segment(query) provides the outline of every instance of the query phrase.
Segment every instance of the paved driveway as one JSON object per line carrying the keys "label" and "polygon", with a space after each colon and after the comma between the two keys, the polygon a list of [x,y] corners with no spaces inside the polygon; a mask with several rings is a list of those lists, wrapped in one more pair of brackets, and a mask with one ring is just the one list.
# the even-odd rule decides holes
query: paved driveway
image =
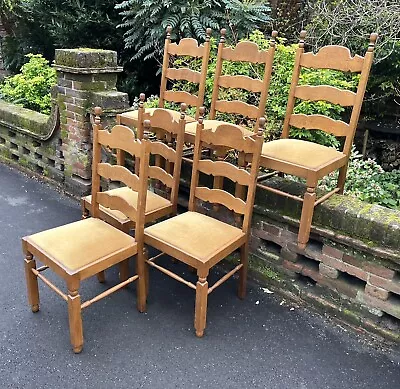
{"label": "paved driveway", "polygon": [[[41,284],[41,311],[37,314],[31,313],[26,301],[23,261],[20,245],[21,236],[80,219],[79,204],[44,184],[0,164],[0,308],[0,388],[262,388],[316,388],[371,388],[400,389],[400,351],[388,348],[382,349],[382,344],[360,336],[303,308],[296,307],[273,294],[265,293],[259,286],[251,285],[245,302],[237,299],[235,280],[229,280],[209,298],[208,328],[203,339],[195,338],[193,326],[194,294],[192,290],[155,271],[151,271],[151,289],[147,314],[141,314],[136,311],[134,286],[118,292],[88,308],[84,313],[85,348],[82,354],[74,355],[70,349],[66,305],[54,292]],[[118,281],[115,269],[107,272],[107,283],[104,287],[93,278],[83,283],[82,297],[91,297]]]}

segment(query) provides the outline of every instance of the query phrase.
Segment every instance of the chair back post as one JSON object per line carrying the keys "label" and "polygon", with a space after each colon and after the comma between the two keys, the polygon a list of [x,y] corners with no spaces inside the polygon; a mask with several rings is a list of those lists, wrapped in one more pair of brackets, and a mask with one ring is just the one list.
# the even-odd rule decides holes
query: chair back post
{"label": "chair back post", "polygon": [[171,201],[174,206],[174,212],[177,213],[178,194],[179,192],[180,176],[182,159],[184,143],[186,121],[185,120],[185,112],[188,106],[184,103],[181,103],[181,113],[179,123],[179,131],[177,135],[175,143],[176,147],[176,159],[174,165],[173,171],[173,175],[174,183],[171,189]]}
{"label": "chair back post", "polygon": [[162,72],[160,90],[159,103],[159,107],[162,108],[164,107],[165,101],[164,97],[166,89],[167,83],[167,78],[166,73],[169,66],[170,55],[169,54],[169,46],[171,42],[171,35],[172,27],[168,26],[166,30],[166,35],[164,47],[164,51],[162,68]]}
{"label": "chair back post", "polygon": [[[262,91],[260,96],[259,109],[259,116],[260,118],[264,116],[270,83],[272,74],[272,70],[273,62],[275,54],[276,46],[276,39],[278,35],[278,32],[274,30],[271,35],[270,44],[267,57],[267,61],[265,62]],[[254,132],[257,133],[259,125],[258,118],[254,128]]]}
{"label": "chair back post", "polygon": [[95,117],[92,125],[93,129],[93,148],[92,152],[93,156],[92,161],[92,185],[91,189],[92,201],[92,215],[95,219],[99,217],[99,205],[97,199],[97,194],[100,190],[100,175],[98,174],[97,167],[101,160],[101,147],[98,141],[98,131],[102,129],[101,120],[102,109],[99,107],[95,107],[94,110]]}
{"label": "chair back post", "polygon": [[226,39],[226,29],[222,28],[220,32],[221,35],[218,47],[216,67],[214,79],[214,83],[213,88],[212,97],[209,116],[211,120],[215,120],[216,112],[215,106],[218,99],[219,89],[218,81],[221,75],[223,58],[222,57]]}
{"label": "chair back post", "polygon": [[195,119],[197,120],[200,115],[200,107],[203,106],[204,102],[207,75],[209,58],[210,56],[210,46],[211,28],[206,28],[206,37],[204,45],[204,52],[202,60],[201,74],[200,79],[198,97],[198,105],[196,111]]}
{"label": "chair back post", "polygon": [[300,34],[300,38],[298,47],[296,51],[295,61],[293,71],[291,83],[289,93],[287,107],[281,137],[283,139],[289,137],[289,131],[290,127],[289,122],[290,122],[290,118],[293,112],[295,103],[295,90],[298,83],[301,69],[300,66],[301,57],[304,52],[304,48],[306,33],[304,29]]}
{"label": "chair back post", "polygon": [[374,54],[374,50],[378,37],[378,33],[371,33],[369,45],[366,53],[364,57],[363,65],[357,90],[355,101],[351,115],[349,126],[349,133],[346,138],[343,151],[349,159],[350,155],[351,149],[361,110],[363,100],[369,76],[370,71],[373,61]]}
{"label": "chair back post", "polygon": [[141,93],[139,97],[138,112],[138,117],[137,132],[137,136],[139,139],[143,139],[144,135],[144,128],[143,130],[144,125],[143,125],[145,110],[144,106],[145,98],[145,94],[143,93]]}
{"label": "chair back post", "polygon": [[188,207],[189,211],[196,212],[196,207],[195,190],[198,185],[199,177],[198,163],[201,158],[202,149],[201,146],[201,137],[199,136],[204,128],[204,124],[203,124],[205,109],[204,107],[200,107],[199,113],[200,115],[197,124],[196,132],[195,143],[193,158],[193,163],[191,181],[190,190],[190,194]]}
{"label": "chair back post", "polygon": [[264,129],[266,121],[264,117],[260,117],[257,122],[259,123],[258,130],[256,134],[252,136],[256,141],[253,152],[251,161],[250,174],[250,183],[248,187],[245,210],[242,228],[243,232],[247,235],[249,234],[251,226],[251,222],[257,185],[257,178],[259,169],[262,147],[264,139],[263,137]]}

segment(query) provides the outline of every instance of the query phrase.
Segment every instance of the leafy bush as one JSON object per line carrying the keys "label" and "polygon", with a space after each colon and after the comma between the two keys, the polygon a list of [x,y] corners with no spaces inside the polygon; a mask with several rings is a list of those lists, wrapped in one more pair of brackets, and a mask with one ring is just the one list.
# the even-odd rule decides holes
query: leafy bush
{"label": "leafy bush", "polygon": [[[268,120],[265,137],[269,140],[276,138],[280,133],[285,115],[288,96],[291,81],[297,44],[285,45],[285,40],[280,39],[276,46],[275,60],[266,109],[266,116]],[[358,83],[358,75],[351,75],[331,70],[324,69],[318,70],[304,69],[301,74],[300,84],[319,85],[323,84],[351,90],[355,90]],[[346,112],[342,106],[323,101],[314,102],[302,101],[295,106],[295,113],[312,114],[322,114],[339,120]],[[225,61],[222,70],[222,74],[231,75],[239,74],[262,79],[264,71],[264,66],[240,62]],[[291,136],[297,138],[304,139],[325,145],[339,147],[339,142],[334,136],[320,131],[310,131],[299,129],[292,129]],[[206,96],[204,105],[209,109],[214,81],[214,76],[217,58],[217,42],[212,38],[210,59],[206,83]],[[230,99],[238,99],[258,106],[258,94],[236,89],[221,90],[219,98]],[[246,39],[255,43],[263,50],[268,50],[270,42],[261,31],[255,30]],[[195,70],[199,70],[201,66],[201,61],[179,56],[174,62],[174,66],[183,67],[188,67]],[[245,120],[237,115],[219,114],[218,119],[234,122],[252,128],[253,123]],[[174,83],[174,89],[187,91],[191,93],[196,93],[198,86],[180,81]]]}
{"label": "leafy bush", "polygon": [[[354,146],[352,152],[350,159],[345,186],[344,194],[352,196],[370,203],[376,203],[391,208],[400,209],[400,170],[395,170],[391,172],[385,172],[379,164],[375,160],[371,159],[363,160],[361,154],[356,151]],[[334,172],[321,180],[319,187],[324,190],[331,190],[336,187],[338,172]]]}
{"label": "leafy bush", "polygon": [[54,69],[48,65],[50,63],[39,54],[28,54],[29,62],[22,66],[21,73],[10,77],[6,78],[4,82],[0,87],[0,91],[1,97],[5,100],[42,113],[50,114],[51,105],[50,88],[56,84],[56,73]]}
{"label": "leafy bush", "polygon": [[132,58],[148,59],[160,56],[162,52],[165,30],[168,25],[172,25],[174,35],[172,39],[187,37],[192,37],[203,41],[205,37],[205,30],[208,26],[217,31],[223,27],[229,27],[230,37],[235,41],[245,36],[251,31],[264,25],[270,21],[269,13],[270,9],[266,0],[249,0],[245,1],[235,0],[146,0],[125,0],[115,7],[120,10],[124,21],[119,27],[126,29],[125,38],[125,48],[134,48],[135,54]]}

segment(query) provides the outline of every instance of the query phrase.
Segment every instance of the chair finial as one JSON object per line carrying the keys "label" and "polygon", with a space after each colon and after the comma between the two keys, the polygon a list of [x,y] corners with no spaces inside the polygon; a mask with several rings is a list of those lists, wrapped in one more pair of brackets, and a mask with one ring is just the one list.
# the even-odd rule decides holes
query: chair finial
{"label": "chair finial", "polygon": [[257,134],[259,136],[263,136],[264,130],[265,125],[266,121],[265,117],[260,117],[259,120],[259,126]]}
{"label": "chair finial", "polygon": [[143,108],[143,107],[145,100],[145,94],[143,93],[141,93],[139,97],[139,107],[142,108]]}
{"label": "chair finial", "polygon": [[300,33],[299,46],[300,48],[304,48],[304,46],[305,42],[304,42],[307,32],[304,30],[303,29]]}
{"label": "chair finial", "polygon": [[273,32],[272,30],[270,42],[270,46],[273,47],[276,45],[276,39],[278,35],[278,31],[274,30]]}
{"label": "chair finial", "polygon": [[96,125],[100,125],[101,123],[101,117],[100,117],[102,114],[103,113],[102,108],[97,106],[97,107],[94,108],[95,119],[94,120]]}
{"label": "chair finial", "polygon": [[205,113],[205,106],[204,108],[203,106],[199,108],[199,116],[198,120],[199,124],[203,124],[204,117]]}
{"label": "chair finial", "polygon": [[166,39],[170,40],[171,38],[172,26],[168,25],[170,26],[167,26],[166,31]]}
{"label": "chair finial", "polygon": [[185,112],[187,108],[187,104],[183,103],[181,103],[180,108],[180,110],[181,114],[180,119],[183,119],[181,120],[185,119]]}
{"label": "chair finial", "polygon": [[206,31],[206,37],[205,41],[207,42],[210,41],[210,38],[212,30],[211,28],[207,28]]}
{"label": "chair finial", "polygon": [[220,31],[221,35],[220,39],[220,43],[224,43],[226,38],[226,29],[224,28],[223,27]]}
{"label": "chair finial", "polygon": [[376,33],[371,33],[370,36],[370,42],[368,47],[368,51],[371,52],[373,51],[378,38],[378,34]]}

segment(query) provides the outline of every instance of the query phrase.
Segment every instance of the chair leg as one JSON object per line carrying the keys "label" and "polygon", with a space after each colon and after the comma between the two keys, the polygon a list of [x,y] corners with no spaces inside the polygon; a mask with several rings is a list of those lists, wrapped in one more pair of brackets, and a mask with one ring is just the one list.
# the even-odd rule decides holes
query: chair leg
{"label": "chair leg", "polygon": [[300,223],[298,238],[298,245],[300,249],[304,249],[309,239],[311,224],[313,216],[314,208],[316,198],[315,187],[308,187],[306,192],[304,198],[301,216]]}
{"label": "chair leg", "polygon": [[144,246],[144,248],[138,250],[137,258],[136,263],[136,270],[139,277],[137,281],[137,309],[141,312],[146,312],[146,305],[148,285],[148,274],[146,274],[146,270],[147,266],[146,262],[147,256],[147,250]]}
{"label": "chair leg", "polygon": [[207,305],[208,293],[208,284],[206,276],[198,273],[199,277],[196,286],[195,316],[194,325],[196,332],[196,337],[202,337],[204,334],[204,330],[206,326]]}
{"label": "chair leg", "polygon": [[100,283],[105,283],[105,271],[100,271],[102,272],[97,273],[97,278]]}
{"label": "chair leg", "polygon": [[337,193],[342,194],[343,194],[344,190],[348,165],[346,163],[346,165],[342,167],[339,169],[339,173],[337,187],[340,188],[339,192]]}
{"label": "chair leg", "polygon": [[81,299],[78,290],[72,290],[68,289],[68,310],[69,318],[70,338],[74,353],[80,353],[83,348],[83,329],[81,313]]}
{"label": "chair leg", "polygon": [[239,274],[239,281],[238,296],[240,299],[244,299],[246,295],[247,283],[248,261],[248,254],[249,250],[248,243],[246,243],[240,247],[240,258],[241,264],[244,266],[240,269]]}
{"label": "chair leg", "polygon": [[25,257],[25,273],[26,277],[27,289],[28,300],[32,310],[32,312],[39,312],[39,293],[37,276],[32,272],[32,269],[36,269],[36,262],[33,258],[32,254],[27,253]]}
{"label": "chair leg", "polygon": [[81,205],[82,219],[85,219],[89,217],[90,216],[89,213],[88,209],[86,207],[86,201],[82,199],[81,201]]}
{"label": "chair leg", "polygon": [[[127,259],[119,263],[119,278],[121,282],[125,281],[129,278],[130,274],[129,267],[129,259]],[[128,234],[129,234],[129,228],[124,227],[122,231]]]}

